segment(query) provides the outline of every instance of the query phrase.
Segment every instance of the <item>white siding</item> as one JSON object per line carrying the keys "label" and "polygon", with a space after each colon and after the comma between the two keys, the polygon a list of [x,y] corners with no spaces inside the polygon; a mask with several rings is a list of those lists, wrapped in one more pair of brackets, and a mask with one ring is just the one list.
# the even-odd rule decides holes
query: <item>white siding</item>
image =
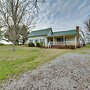
{"label": "white siding", "polygon": [[34,45],[35,44],[35,40],[38,40],[39,43],[41,39],[42,40],[45,42],[45,46],[47,46],[47,37],[43,36],[40,36],[36,37],[31,37],[28,39],[30,43],[30,40],[33,40]]}
{"label": "white siding", "polygon": [[71,37],[66,37],[66,44],[69,45],[75,45],[75,36]]}

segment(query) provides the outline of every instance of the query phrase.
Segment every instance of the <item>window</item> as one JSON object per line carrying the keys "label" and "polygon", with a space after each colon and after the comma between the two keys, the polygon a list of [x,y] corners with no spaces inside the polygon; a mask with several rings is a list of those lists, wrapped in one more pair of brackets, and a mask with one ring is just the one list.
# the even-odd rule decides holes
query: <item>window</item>
{"label": "window", "polygon": [[63,38],[57,38],[57,42],[63,42]]}
{"label": "window", "polygon": [[30,40],[30,43],[33,43],[33,40]]}
{"label": "window", "polygon": [[40,39],[40,42],[43,42],[44,40],[45,39]]}
{"label": "window", "polygon": [[35,43],[39,42],[38,41],[38,39],[35,39]]}
{"label": "window", "polygon": [[40,39],[40,42],[42,42],[42,39]]}

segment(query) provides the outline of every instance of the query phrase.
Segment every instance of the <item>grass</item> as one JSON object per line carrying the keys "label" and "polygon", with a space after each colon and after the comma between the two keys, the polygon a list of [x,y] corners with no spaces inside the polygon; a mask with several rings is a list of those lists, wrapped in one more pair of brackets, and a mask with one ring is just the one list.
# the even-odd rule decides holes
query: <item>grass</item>
{"label": "grass", "polygon": [[76,50],[71,50],[71,52],[84,54],[90,54],[90,45],[86,45],[86,46],[80,48],[74,49]]}
{"label": "grass", "polygon": [[14,52],[12,51],[12,47],[10,46],[0,46],[0,82],[7,80],[12,77],[15,76],[21,75],[20,74],[30,70],[34,69],[39,66],[46,62],[47,62],[60,55],[68,51],[69,50],[57,49],[46,49],[36,48],[32,48],[23,46],[19,46],[15,47],[18,49]]}
{"label": "grass", "polygon": [[90,53],[90,45],[88,45],[88,46],[72,50],[66,49],[50,49],[34,48],[36,47],[32,48],[23,46],[16,46],[16,50],[17,49],[14,53],[12,50],[12,47],[10,46],[0,46],[0,82],[2,82],[8,80],[9,78],[13,78],[15,75],[16,77],[23,73],[27,71],[32,70],[38,67],[46,62],[47,62],[58,56],[63,54],[67,52],[78,53],[86,53],[84,54]]}

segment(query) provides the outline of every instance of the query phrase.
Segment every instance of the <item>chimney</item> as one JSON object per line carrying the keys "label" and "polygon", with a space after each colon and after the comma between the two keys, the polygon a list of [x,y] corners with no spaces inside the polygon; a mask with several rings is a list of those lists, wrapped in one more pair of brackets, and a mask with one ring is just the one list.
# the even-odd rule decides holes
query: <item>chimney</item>
{"label": "chimney", "polygon": [[80,47],[80,37],[79,33],[80,29],[79,26],[76,26],[76,30],[78,34],[77,35],[77,47]]}
{"label": "chimney", "polygon": [[80,30],[79,26],[76,26],[76,30],[78,33],[79,35],[79,28]]}

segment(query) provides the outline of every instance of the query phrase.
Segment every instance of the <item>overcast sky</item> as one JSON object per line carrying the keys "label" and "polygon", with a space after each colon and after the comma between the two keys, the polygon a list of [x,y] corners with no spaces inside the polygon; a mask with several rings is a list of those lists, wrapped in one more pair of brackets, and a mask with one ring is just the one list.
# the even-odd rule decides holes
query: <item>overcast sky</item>
{"label": "overcast sky", "polygon": [[47,0],[45,4],[41,7],[40,16],[39,14],[39,19],[38,21],[35,29],[40,29],[50,27],[54,28],[53,29],[53,31],[66,30],[74,29],[76,25],[83,27],[83,23],[88,16],[90,16],[90,0]]}

